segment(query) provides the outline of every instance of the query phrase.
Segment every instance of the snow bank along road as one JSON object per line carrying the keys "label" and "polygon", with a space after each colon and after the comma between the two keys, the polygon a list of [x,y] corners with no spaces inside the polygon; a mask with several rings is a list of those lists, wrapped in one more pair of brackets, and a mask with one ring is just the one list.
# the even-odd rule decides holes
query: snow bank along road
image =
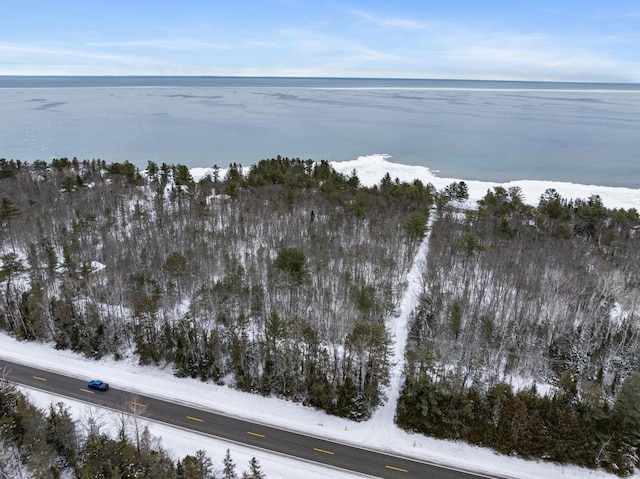
{"label": "snow bank along road", "polygon": [[[131,393],[124,390],[111,389],[106,392],[97,392],[86,389],[86,381],[11,362],[0,360],[0,371],[6,370],[6,379],[19,384],[131,414],[138,414],[148,420],[156,421],[249,446],[376,477],[389,478],[400,478],[475,479],[492,477],[422,462],[295,433],[210,412],[196,407]],[[192,402],[197,403],[197,398]]]}

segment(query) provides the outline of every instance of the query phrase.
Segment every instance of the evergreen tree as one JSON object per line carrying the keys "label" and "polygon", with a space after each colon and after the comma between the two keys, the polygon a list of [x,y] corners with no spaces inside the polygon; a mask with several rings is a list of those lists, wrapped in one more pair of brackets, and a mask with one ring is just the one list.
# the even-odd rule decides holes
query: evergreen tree
{"label": "evergreen tree", "polygon": [[307,260],[305,254],[298,248],[284,248],[279,251],[273,265],[279,270],[283,272],[286,276],[293,284],[298,285],[302,283],[308,274]]}
{"label": "evergreen tree", "polygon": [[249,462],[249,471],[243,472],[242,479],[266,479],[266,475],[262,472],[261,467],[258,460],[253,456]]}
{"label": "evergreen tree", "polygon": [[53,447],[65,464],[74,468],[77,466],[77,456],[79,448],[79,443],[77,435],[76,425],[70,415],[68,410],[63,403],[59,402],[56,406],[50,405],[48,415],[46,418],[47,423],[46,428],[46,439]]}
{"label": "evergreen tree", "polygon": [[188,455],[181,461],[178,463],[179,467],[177,470],[177,479],[215,479],[215,476],[213,472],[213,463],[203,450],[198,450],[194,456]]}
{"label": "evergreen tree", "polygon": [[[0,268],[0,282],[6,281],[4,301],[8,302],[7,306],[10,307],[9,303],[13,296],[11,293],[12,280],[22,273],[26,271],[26,268],[16,253],[12,252],[0,255],[0,259],[1,263]],[[21,334],[28,335],[32,334],[32,332],[27,330],[25,322],[21,317],[20,321],[14,322],[22,325]]]}
{"label": "evergreen tree", "polygon": [[228,450],[227,448],[225,456],[223,460],[223,465],[224,465],[222,473],[222,479],[238,479],[236,471],[236,466],[231,457],[229,448]]}
{"label": "evergreen tree", "polygon": [[424,237],[426,235],[427,229],[428,214],[424,212],[420,211],[419,212],[415,212],[410,215],[405,225],[405,229],[408,236],[413,240],[417,241],[421,241]]}
{"label": "evergreen tree", "polygon": [[[0,201],[0,225],[2,228],[0,231],[2,233],[9,228],[10,222],[21,214],[20,210],[11,199],[3,196]],[[3,239],[4,234],[3,236],[0,236],[0,240]]]}

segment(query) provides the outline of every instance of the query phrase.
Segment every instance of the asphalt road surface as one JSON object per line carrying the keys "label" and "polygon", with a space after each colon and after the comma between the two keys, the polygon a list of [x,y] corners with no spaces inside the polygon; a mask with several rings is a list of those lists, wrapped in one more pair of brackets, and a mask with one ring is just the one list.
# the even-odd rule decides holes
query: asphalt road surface
{"label": "asphalt road surface", "polygon": [[136,411],[146,418],[248,446],[278,453],[380,478],[425,479],[472,479],[496,477],[445,467],[366,449],[279,429],[160,399],[111,388],[105,392],[87,390],[87,382],[83,380],[7,361],[0,359],[0,373],[5,369],[5,379],[54,394],[126,412]]}

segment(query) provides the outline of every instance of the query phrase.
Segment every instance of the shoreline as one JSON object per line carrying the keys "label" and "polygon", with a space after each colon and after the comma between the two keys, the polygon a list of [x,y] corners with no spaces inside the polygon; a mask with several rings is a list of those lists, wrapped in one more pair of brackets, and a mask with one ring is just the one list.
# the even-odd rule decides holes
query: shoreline
{"label": "shoreline", "polygon": [[[515,180],[506,182],[458,179],[437,176],[436,171],[432,170],[427,167],[394,163],[388,160],[390,156],[386,154],[361,155],[356,160],[332,161],[328,162],[337,171],[349,177],[354,169],[362,185],[369,187],[379,184],[381,180],[388,172],[393,180],[397,178],[402,182],[412,182],[417,179],[425,183],[432,183],[439,191],[454,182],[464,181],[467,185],[469,190],[469,202],[474,203],[483,197],[491,189],[497,186],[508,187],[519,187],[522,191],[525,204],[537,205],[541,195],[549,188],[555,189],[566,200],[585,199],[592,195],[599,195],[606,208],[640,209],[640,189],[618,186],[607,186],[550,180]],[[213,168],[196,167],[189,169],[195,181],[212,172]],[[219,168],[220,177],[224,177],[228,168]],[[247,173],[251,165],[243,167],[243,172]]]}
{"label": "shoreline", "polygon": [[[40,87],[73,88],[84,82],[86,87],[124,87],[135,86],[158,87],[225,87],[227,82],[233,82],[232,87],[245,86],[250,87],[265,86],[261,83],[280,82],[279,86],[330,89],[345,89],[358,88],[357,84],[366,89],[410,89],[516,91],[562,91],[597,92],[620,91],[640,92],[640,83],[624,82],[596,82],[496,79],[430,78],[390,77],[282,76],[252,76],[248,75],[238,76],[216,75],[0,75],[0,88],[36,88]],[[353,83],[354,87],[329,87],[330,83]],[[396,85],[403,83],[407,85],[400,87]],[[377,86],[364,86],[377,83]],[[247,83],[247,85],[238,85],[238,83]],[[524,85],[533,85],[533,89]],[[35,87],[33,83],[40,83]]]}

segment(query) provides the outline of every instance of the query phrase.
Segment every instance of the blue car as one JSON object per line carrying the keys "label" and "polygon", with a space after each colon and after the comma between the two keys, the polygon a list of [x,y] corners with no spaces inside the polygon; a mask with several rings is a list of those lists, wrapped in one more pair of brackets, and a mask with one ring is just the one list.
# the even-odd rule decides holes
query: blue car
{"label": "blue car", "polygon": [[92,380],[88,381],[87,386],[90,389],[101,391],[107,391],[109,388],[109,384],[97,379]]}

